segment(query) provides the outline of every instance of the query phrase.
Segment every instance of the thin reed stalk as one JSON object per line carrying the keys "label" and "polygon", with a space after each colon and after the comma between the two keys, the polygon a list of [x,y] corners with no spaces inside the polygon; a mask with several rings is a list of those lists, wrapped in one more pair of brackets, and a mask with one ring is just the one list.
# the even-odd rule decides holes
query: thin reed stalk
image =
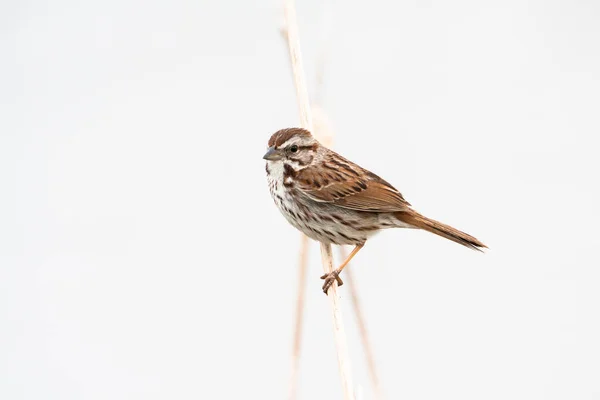
{"label": "thin reed stalk", "polygon": [[288,399],[292,400],[296,399],[299,364],[301,349],[301,345],[306,287],[306,275],[308,260],[309,238],[302,234],[299,258],[297,285],[297,296],[295,314],[292,355]]}
{"label": "thin reed stalk", "polygon": [[[348,288],[350,292],[352,305],[359,331],[361,342],[363,347],[368,369],[369,376],[375,400],[382,400],[383,397],[376,368],[373,352],[364,316],[362,312],[362,308],[352,269],[348,266],[345,270],[345,280],[348,284]],[[339,246],[340,259],[346,259],[348,254],[345,248],[341,246]]]}
{"label": "thin reed stalk", "polygon": [[[305,298],[306,290],[306,273],[308,266],[308,252],[310,244],[307,236],[301,235],[298,269],[297,292],[293,338],[288,399],[295,400],[297,393],[297,387],[302,340]],[[313,133],[316,138],[327,147],[331,146],[333,138],[331,135],[332,130],[328,128],[328,123],[321,109],[316,104],[312,106]],[[324,57],[320,57],[317,68],[316,80],[317,84],[314,95],[316,99],[320,99],[323,85]],[[287,27],[283,24],[280,31],[289,51],[289,43],[287,39]]]}
{"label": "thin reed stalk", "polygon": [[[285,16],[288,44],[299,110],[301,127],[313,132],[310,104],[301,55],[295,5],[293,0],[285,0]],[[350,359],[340,307],[340,300],[337,294],[337,283],[334,283],[328,293],[332,310],[332,317],[335,343],[337,349],[338,365],[345,400],[355,400],[351,371]],[[333,261],[331,245],[321,244],[321,255],[324,273],[330,273],[333,269]]]}

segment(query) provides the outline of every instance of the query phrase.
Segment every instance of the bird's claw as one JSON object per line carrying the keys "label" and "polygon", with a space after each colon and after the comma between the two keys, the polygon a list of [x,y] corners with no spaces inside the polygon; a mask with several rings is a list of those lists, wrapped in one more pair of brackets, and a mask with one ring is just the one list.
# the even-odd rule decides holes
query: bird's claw
{"label": "bird's claw", "polygon": [[327,274],[322,275],[320,278],[325,280],[325,281],[322,287],[324,293],[327,295],[328,290],[332,285],[334,281],[336,281],[339,287],[343,285],[343,281],[341,279],[337,270],[335,270]]}

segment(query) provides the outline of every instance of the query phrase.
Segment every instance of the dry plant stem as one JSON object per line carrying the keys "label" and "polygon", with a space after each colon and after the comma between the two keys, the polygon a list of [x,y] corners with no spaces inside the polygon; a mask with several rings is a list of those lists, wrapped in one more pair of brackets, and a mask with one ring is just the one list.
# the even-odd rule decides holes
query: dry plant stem
{"label": "dry plant stem", "polygon": [[[339,306],[339,297],[337,293],[337,283],[335,283],[329,288],[328,295],[331,300],[333,315],[334,337],[336,343],[338,356],[338,365],[340,372],[340,376],[344,393],[345,400],[354,400],[355,398],[353,385],[351,375],[351,368],[346,338],[341,313]],[[325,273],[330,273],[333,269],[332,259],[333,261],[331,246],[321,244],[321,257]]]}
{"label": "dry plant stem", "polygon": [[[295,324],[293,336],[293,343],[288,400],[296,400],[299,367],[302,339],[303,323],[306,288],[306,272],[308,268],[308,260],[309,238],[302,234],[301,238],[298,271],[298,277],[297,296],[295,314]],[[324,124],[316,123],[313,128],[315,136],[324,144],[328,147],[331,143],[331,137],[320,135],[320,127]],[[286,26],[283,24],[280,30],[289,52],[289,43],[287,39],[288,35]],[[318,109],[313,108],[313,116],[315,112],[318,117],[323,113]],[[322,71],[317,79],[322,82]],[[322,121],[322,118],[317,118],[317,122]],[[323,85],[319,85],[318,90]]]}
{"label": "dry plant stem", "polygon": [[300,123],[301,127],[312,132],[312,122],[309,98],[305,75],[302,63],[300,48],[296,14],[295,9],[295,5],[293,0],[285,0],[285,32],[287,33],[288,47],[290,55],[293,76],[296,90],[298,107],[299,107]]}
{"label": "dry plant stem", "polygon": [[331,41],[330,39],[332,26],[332,0],[323,0],[321,32],[319,40],[320,48],[317,57],[317,61],[315,73],[315,88],[313,94],[314,103],[319,106],[323,105],[323,92],[325,71],[325,67],[327,63],[327,59],[330,53]]}
{"label": "dry plant stem", "polygon": [[306,275],[308,259],[309,240],[307,236],[302,235],[301,242],[301,246],[299,258],[297,297],[295,315],[296,315],[294,333],[292,359],[291,372],[288,399],[293,400],[296,398],[296,390],[300,356],[303,321],[303,316],[306,288]]}
{"label": "dry plant stem", "polygon": [[[285,16],[287,31],[289,51],[296,90],[300,117],[301,127],[307,129],[312,132],[312,123],[310,106],[308,92],[301,57],[295,5],[293,0],[285,0]],[[335,283],[329,291],[328,296],[331,302],[335,343],[337,348],[338,362],[344,395],[345,400],[355,400],[352,381],[349,355],[341,313],[339,306],[339,298],[337,295],[337,287]],[[333,269],[332,254],[330,245],[321,244],[321,255],[324,272],[329,274]]]}
{"label": "dry plant stem", "polygon": [[[354,280],[352,268],[347,268],[345,274],[345,279],[348,284],[353,308],[359,330],[360,336],[366,359],[373,392],[374,392],[374,399],[378,400],[382,400],[383,398],[374,360],[373,352],[361,306],[360,299],[357,292],[357,288]],[[339,248],[340,259],[345,259],[347,256],[347,250],[341,246]]]}

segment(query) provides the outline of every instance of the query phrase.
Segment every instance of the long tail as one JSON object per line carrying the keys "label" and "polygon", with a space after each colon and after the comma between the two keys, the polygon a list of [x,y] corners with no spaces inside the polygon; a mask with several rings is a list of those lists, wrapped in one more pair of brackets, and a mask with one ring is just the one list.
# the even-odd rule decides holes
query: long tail
{"label": "long tail", "polygon": [[474,250],[482,251],[482,248],[487,248],[487,246],[474,237],[467,234],[452,227],[426,217],[412,210],[395,213],[396,218],[405,223],[435,234],[465,246]]}

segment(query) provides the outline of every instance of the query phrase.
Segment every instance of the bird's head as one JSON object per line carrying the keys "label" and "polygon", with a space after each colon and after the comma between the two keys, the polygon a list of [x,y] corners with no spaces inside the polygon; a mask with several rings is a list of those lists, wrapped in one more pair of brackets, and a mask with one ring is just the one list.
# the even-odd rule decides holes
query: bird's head
{"label": "bird's head", "polygon": [[267,152],[263,157],[269,164],[273,163],[287,165],[298,171],[305,168],[311,164],[315,158],[321,146],[317,140],[313,137],[309,131],[301,128],[287,128],[278,131],[273,134],[269,140]]}

